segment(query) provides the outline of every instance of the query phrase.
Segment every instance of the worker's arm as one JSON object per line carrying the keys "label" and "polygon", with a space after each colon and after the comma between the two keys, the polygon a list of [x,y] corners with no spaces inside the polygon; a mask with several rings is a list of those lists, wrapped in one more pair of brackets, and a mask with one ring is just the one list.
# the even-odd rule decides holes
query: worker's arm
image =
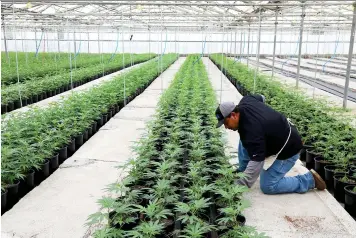
{"label": "worker's arm", "polygon": [[250,188],[256,181],[257,180],[262,169],[264,164],[264,161],[249,161],[249,162],[245,171],[244,172],[245,176],[236,181],[236,183],[240,185],[244,185]]}
{"label": "worker's arm", "polygon": [[244,133],[246,137],[242,139],[242,143],[248,153],[250,160],[247,165],[247,167],[244,172],[245,176],[237,181],[238,184],[245,185],[250,187],[254,184],[258,177],[263,167],[265,158],[265,143],[264,132],[261,125],[257,123],[248,126],[253,126],[253,129],[249,129],[247,133]]}

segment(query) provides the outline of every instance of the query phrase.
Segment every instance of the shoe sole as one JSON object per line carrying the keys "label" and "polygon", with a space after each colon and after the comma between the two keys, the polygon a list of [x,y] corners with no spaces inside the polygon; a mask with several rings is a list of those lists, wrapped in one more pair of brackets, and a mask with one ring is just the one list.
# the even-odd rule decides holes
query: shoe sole
{"label": "shoe sole", "polygon": [[324,188],[319,188],[315,187],[319,190],[325,190],[326,188],[326,184],[325,182],[317,172],[313,169],[310,170],[310,171],[313,175],[314,176],[317,178],[320,183],[322,183],[322,187]]}

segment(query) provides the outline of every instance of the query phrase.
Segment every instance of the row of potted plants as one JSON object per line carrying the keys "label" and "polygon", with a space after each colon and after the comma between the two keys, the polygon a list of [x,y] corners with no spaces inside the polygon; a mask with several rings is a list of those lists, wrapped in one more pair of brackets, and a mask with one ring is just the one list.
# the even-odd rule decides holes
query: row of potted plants
{"label": "row of potted plants", "polygon": [[[40,53],[36,56],[35,52],[17,52],[17,62],[16,59],[16,52],[9,52],[9,60],[4,52],[2,52],[1,65],[2,78],[1,83],[2,87],[16,83],[19,81],[24,82],[28,80],[35,80],[45,76],[55,75],[65,71],[69,72],[70,68],[70,55],[67,53]],[[81,53],[76,56],[72,53],[72,67],[75,68],[87,67],[87,66],[100,63],[102,59],[106,63],[110,58],[112,54],[93,54]],[[18,66],[19,80],[17,77],[17,64]],[[119,58],[119,55],[115,56]]]}
{"label": "row of potted plants", "polygon": [[[15,84],[6,87],[1,90],[2,113],[6,113],[21,107],[37,102],[64,92],[71,89],[108,74],[112,73],[130,65],[144,62],[155,56],[154,54],[135,54],[130,57],[130,54],[123,54],[125,56],[117,57],[109,63],[104,65],[96,63],[72,71],[72,73],[65,70],[55,75],[46,76],[35,80],[29,80],[20,84]],[[20,102],[19,91],[21,94],[21,100]]]}
{"label": "row of potted plants", "polygon": [[111,196],[105,196],[99,200],[100,210],[89,216],[87,225],[98,227],[92,235],[97,238],[120,237],[184,237],[188,238],[213,237],[266,237],[262,234],[258,234],[253,228],[244,226],[245,219],[241,214],[248,203],[242,199],[242,194],[248,189],[243,186],[235,185],[234,181],[240,176],[229,163],[229,157],[225,155],[223,143],[220,130],[214,127],[215,122],[214,109],[217,104],[215,94],[208,79],[206,69],[198,56],[188,56],[170,86],[162,96],[159,102],[155,119],[149,123],[146,133],[134,148],[136,158],[132,158],[124,165],[119,168],[128,172],[128,176],[121,180],[109,185],[107,189]]}
{"label": "row of potted plants", "polygon": [[[1,154],[2,158],[1,171],[2,193],[6,194],[6,189],[18,186],[20,181],[24,180],[33,170],[40,175],[44,174],[49,159],[49,166],[53,167],[57,166],[56,158],[61,159],[63,154],[68,153],[74,153],[83,143],[86,139],[108,120],[112,115],[142,92],[160,73],[159,69],[155,60],[141,66],[116,77],[110,81],[107,81],[86,91],[74,93],[63,101],[57,102],[46,108],[35,108],[23,113],[13,113],[7,119],[2,121],[2,149]],[[171,55],[169,54],[162,57],[162,69],[164,70],[177,59],[177,54]],[[124,93],[124,83],[126,89]]]}
{"label": "row of potted plants", "polygon": [[[240,93],[244,95],[254,92],[263,94],[266,98],[266,103],[292,120],[296,125],[303,139],[304,144],[304,148],[301,152],[301,160],[306,162],[306,167],[309,169],[313,168],[327,181],[329,191],[335,188],[334,197],[339,201],[345,201],[345,191],[349,196],[353,196],[352,200],[356,201],[356,195],[355,191],[356,179],[355,169],[356,161],[356,129],[349,124],[349,119],[337,109],[327,105],[324,101],[307,97],[304,93],[274,80],[267,76],[262,74],[257,74],[255,82],[254,79],[255,71],[240,63],[235,62],[221,54],[214,54],[209,57],[224,73],[235,86]],[[335,166],[326,166],[327,164]],[[355,202],[353,208],[355,211]],[[346,209],[351,213],[349,208]],[[339,115],[343,115],[342,119]]]}

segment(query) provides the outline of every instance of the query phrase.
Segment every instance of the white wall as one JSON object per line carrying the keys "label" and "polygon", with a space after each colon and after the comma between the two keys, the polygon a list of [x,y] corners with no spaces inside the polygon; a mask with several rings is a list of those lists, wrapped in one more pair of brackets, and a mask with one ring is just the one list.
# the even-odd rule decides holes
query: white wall
{"label": "white wall", "polygon": [[[148,52],[150,47],[150,52],[160,53],[162,48],[166,47],[165,53],[174,52],[176,51],[182,54],[193,53],[201,53],[204,39],[206,35],[207,41],[214,41],[205,43],[205,53],[223,52],[230,52],[234,53],[235,45],[235,32],[229,32],[216,34],[188,33],[171,33],[159,32],[148,34],[148,32],[144,33],[124,33],[124,39],[128,41],[122,44],[122,34],[120,31],[119,36],[119,43],[117,53],[126,52],[141,53]],[[20,32],[14,33],[9,31],[6,33],[7,39],[7,46],[9,51],[16,51],[15,40],[17,36],[17,50],[21,51],[36,52],[36,47],[35,38],[39,43],[42,33],[37,31],[37,38],[34,32]],[[279,30],[277,37],[277,54],[294,55],[298,53],[298,43],[299,35],[298,31],[288,32],[280,32]],[[89,50],[88,47],[88,33],[75,33],[77,52],[79,48],[82,53],[99,53],[98,40],[98,32],[89,33]],[[336,43],[339,34],[335,31],[320,35],[319,54],[334,54]],[[38,52],[58,52],[58,33],[43,33],[43,38]],[[115,51],[118,34],[103,32],[100,35],[100,51],[106,53],[112,53]],[[317,47],[318,35],[314,35],[304,32],[303,41],[302,54],[317,54]],[[260,54],[273,54],[273,32],[262,32]],[[74,43],[73,32],[69,33],[63,33],[59,46],[61,52],[74,52]],[[348,54],[350,32],[341,32],[339,38],[340,42],[336,50],[336,54]],[[236,37],[236,52],[240,53],[240,45],[242,46],[243,53],[247,53],[247,43],[248,39],[247,30],[243,32],[242,43],[240,44],[241,32],[237,32]],[[255,54],[257,46],[257,32],[251,32],[250,54]],[[4,51],[4,41],[2,35],[1,46],[1,50]],[[183,42],[171,42],[163,43],[166,39],[170,42],[176,39]],[[128,42],[131,34],[133,34],[133,42]],[[314,43],[306,43],[306,41],[314,41]],[[323,41],[333,41],[329,43],[323,43]],[[263,43],[268,40],[271,43]],[[280,44],[278,41],[285,41]],[[161,45],[161,39],[164,41]],[[190,41],[199,41],[197,42],[188,42]],[[148,42],[150,37],[151,43]],[[224,44],[220,43],[225,40]]]}

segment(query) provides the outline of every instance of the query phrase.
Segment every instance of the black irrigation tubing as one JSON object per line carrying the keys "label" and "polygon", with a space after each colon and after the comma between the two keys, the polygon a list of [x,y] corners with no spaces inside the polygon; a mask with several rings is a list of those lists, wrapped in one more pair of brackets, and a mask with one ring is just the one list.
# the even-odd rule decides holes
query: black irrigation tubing
{"label": "black irrigation tubing", "polygon": [[[102,114],[100,118],[92,123],[92,125],[88,128],[80,135],[76,137],[67,145],[60,149],[59,153],[55,155],[44,163],[39,170],[34,170],[31,174],[31,184],[28,182],[28,174],[25,179],[20,181],[16,184],[16,194],[14,193],[11,197],[10,195],[9,188],[3,200],[3,192],[2,195],[2,200],[1,215],[10,210],[19,200],[49,177],[52,173],[56,171],[63,162],[75,154],[76,151],[88,141],[89,141],[92,136],[98,132],[102,126],[103,126],[120,111],[125,107],[124,99],[116,104],[109,108],[107,112]],[[159,71],[157,77],[153,79],[149,82],[136,89],[136,92],[126,97],[126,105],[133,100],[147,89],[161,74]],[[170,66],[174,64],[178,58],[170,64]],[[6,199],[6,202],[2,201]]]}
{"label": "black irrigation tubing", "polygon": [[[344,89],[343,87],[324,82],[325,81],[316,80],[312,77],[304,76],[305,75],[300,75],[300,80],[305,83],[312,86],[324,91],[332,94],[339,97],[343,98],[344,94]],[[291,71],[285,70],[283,70],[277,67],[275,67],[275,71],[292,78],[297,78],[297,74]],[[349,89],[348,96],[348,100],[354,102],[356,102],[356,92],[353,91]],[[261,62],[259,63],[263,65],[268,68],[272,67],[268,64]],[[249,59],[249,61],[256,62],[253,60]],[[287,72],[288,74],[285,73]]]}
{"label": "black irrigation tubing", "polygon": [[[313,72],[319,72],[323,74],[335,76],[342,78],[345,78],[346,76],[346,74],[329,71],[323,71],[318,69],[312,68],[314,67],[302,66],[301,64],[300,68]],[[285,65],[293,67],[297,67],[297,65],[292,63],[286,63]],[[356,76],[352,75],[350,75],[350,80],[356,82]],[[265,58],[266,60],[273,61],[273,59],[267,58]],[[312,63],[308,62],[310,64],[314,64],[315,66],[315,63]],[[332,68],[331,66],[327,66],[327,67]],[[276,61],[280,63],[282,61]],[[335,68],[337,68],[336,66]],[[339,67],[338,69],[340,69]],[[346,72],[346,69],[345,70]]]}
{"label": "black irrigation tubing", "polygon": [[[339,70],[343,70],[346,71],[346,68],[344,68],[336,66],[331,66],[329,65],[326,67],[335,69]],[[307,64],[310,64],[316,66],[314,65],[319,66],[323,66],[323,64],[319,64],[314,62],[307,62]],[[351,69],[350,72],[356,74],[356,70]],[[351,78],[356,78],[356,76],[351,76]],[[334,62],[329,62],[332,63]],[[356,81],[355,79],[354,81]]]}
{"label": "black irrigation tubing", "polygon": [[[73,87],[71,83],[69,83],[67,85],[59,87],[59,88],[41,93],[37,95],[33,95],[29,98],[25,99],[22,99],[22,107],[28,106],[35,103],[42,101],[46,99],[63,93],[67,91],[69,91],[75,88],[86,84],[92,81],[96,80],[100,78],[108,75],[122,70],[125,69],[125,66],[121,66],[119,67],[114,69],[108,70],[103,73],[100,73],[91,77],[88,77],[84,79],[79,81],[73,82]],[[21,105],[20,100],[16,100],[18,101],[11,102],[5,105],[1,104],[1,114],[9,113],[10,112],[21,108]],[[131,67],[137,64],[147,62],[153,58],[150,59],[141,61],[141,60],[136,61]]]}

